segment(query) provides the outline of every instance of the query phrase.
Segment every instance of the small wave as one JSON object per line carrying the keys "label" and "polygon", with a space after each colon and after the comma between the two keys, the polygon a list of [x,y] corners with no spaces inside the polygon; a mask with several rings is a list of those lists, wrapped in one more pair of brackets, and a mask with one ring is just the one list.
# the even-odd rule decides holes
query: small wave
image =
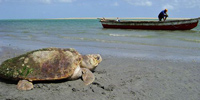
{"label": "small wave", "polygon": [[[112,40],[98,39],[90,38],[76,37],[61,36],[58,37],[68,39],[75,40],[88,41],[93,42],[97,42],[108,43],[112,43],[127,44],[142,45],[151,46],[160,47],[175,48],[190,49],[200,49],[200,48],[194,48],[179,46],[174,46],[164,45],[156,44],[146,43],[136,42],[126,41]],[[192,41],[195,42],[193,41],[200,43],[200,40],[186,40],[188,41]]]}
{"label": "small wave", "polygon": [[30,33],[30,31],[24,31],[21,33]]}
{"label": "small wave", "polygon": [[156,36],[151,35],[131,35],[130,37],[143,38],[152,38]]}
{"label": "small wave", "polygon": [[162,45],[150,44],[146,43],[132,42],[126,41],[112,40],[99,39],[89,38],[75,37],[61,36],[58,37],[61,38],[75,40],[88,41],[96,42],[109,43],[115,43],[126,44],[130,44],[143,45],[156,46],[160,46]]}
{"label": "small wave", "polygon": [[78,40],[87,41],[91,41],[96,42],[94,41],[98,42],[109,43],[119,43],[117,41],[113,41],[100,39],[89,38],[77,37],[73,37],[63,36],[59,36],[57,37],[67,39]]}
{"label": "small wave", "polygon": [[104,35],[114,37],[128,37],[141,38],[152,38],[157,36],[154,35],[141,35],[127,34],[122,34],[108,33],[98,33],[98,35]]}
{"label": "small wave", "polygon": [[3,36],[12,37],[18,37],[15,35],[11,34],[7,34]]}
{"label": "small wave", "polygon": [[129,37],[142,38],[152,38],[156,36],[151,35],[137,35],[123,34],[109,34],[109,36],[120,37]]}
{"label": "small wave", "polygon": [[109,34],[109,36],[113,36],[120,37],[128,37],[126,35],[114,34]]}
{"label": "small wave", "polygon": [[97,33],[97,35],[109,35],[111,33]]}
{"label": "small wave", "polygon": [[13,32],[15,31],[7,30],[0,30],[0,32]]}
{"label": "small wave", "polygon": [[179,40],[190,42],[200,43],[200,40],[194,39],[190,39],[180,38]]}

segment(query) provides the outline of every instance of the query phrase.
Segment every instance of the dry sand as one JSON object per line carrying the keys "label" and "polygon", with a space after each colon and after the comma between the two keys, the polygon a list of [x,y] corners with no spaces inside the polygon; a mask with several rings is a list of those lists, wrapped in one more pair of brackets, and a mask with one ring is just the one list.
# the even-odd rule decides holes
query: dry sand
{"label": "dry sand", "polygon": [[[96,77],[94,83],[85,87],[81,79],[73,81],[68,81],[44,82],[34,83],[34,89],[29,91],[20,91],[16,89],[17,82],[8,81],[0,78],[0,100],[199,100],[200,96],[200,61],[182,61],[178,60],[174,61],[170,60],[155,60],[143,58],[136,58],[116,57],[109,55],[102,55],[103,59],[102,63],[97,67],[94,73]],[[0,47],[0,62],[20,54],[25,53],[25,51],[16,49],[12,49],[7,47]]]}

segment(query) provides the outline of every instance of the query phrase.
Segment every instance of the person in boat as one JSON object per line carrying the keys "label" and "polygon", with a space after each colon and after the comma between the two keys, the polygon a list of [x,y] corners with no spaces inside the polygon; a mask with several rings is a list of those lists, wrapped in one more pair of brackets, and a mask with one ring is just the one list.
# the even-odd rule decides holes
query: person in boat
{"label": "person in boat", "polygon": [[161,20],[162,22],[162,18],[164,21],[167,19],[168,15],[167,13],[168,11],[169,10],[165,9],[164,10],[160,12],[158,16],[160,22]]}

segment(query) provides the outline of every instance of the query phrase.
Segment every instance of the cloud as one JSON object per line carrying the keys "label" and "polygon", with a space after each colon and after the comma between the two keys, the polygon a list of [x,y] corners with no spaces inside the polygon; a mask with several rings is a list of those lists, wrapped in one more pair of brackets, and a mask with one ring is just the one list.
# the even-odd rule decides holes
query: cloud
{"label": "cloud", "polygon": [[188,0],[190,1],[186,0],[161,0],[162,5],[163,4],[167,4],[162,6],[165,7],[169,7],[170,9],[181,8],[191,8],[200,7],[200,0]]}
{"label": "cloud", "polygon": [[167,4],[163,6],[163,9],[167,9],[165,8],[173,10],[174,8],[174,6],[169,4]]}
{"label": "cloud", "polygon": [[125,1],[132,5],[139,6],[152,6],[152,2],[148,0],[123,0]]}
{"label": "cloud", "polygon": [[7,1],[8,0],[0,0],[0,3]]}
{"label": "cloud", "polygon": [[115,6],[119,6],[119,4],[120,3],[116,2],[111,5]]}
{"label": "cloud", "polygon": [[188,0],[190,1],[186,0],[122,0],[124,1],[131,5],[138,6],[153,6],[154,3],[154,5],[157,4],[162,6],[162,8],[174,9],[187,8],[193,8],[197,7],[200,8],[200,0]]}
{"label": "cloud", "polygon": [[77,0],[0,0],[0,3],[5,2],[35,2],[48,4],[55,3],[70,3],[75,1]]}
{"label": "cloud", "polygon": [[51,0],[39,0],[43,3],[45,3],[50,4],[51,2]]}
{"label": "cloud", "polygon": [[70,3],[76,1],[74,0],[39,0],[39,2],[45,3],[49,4],[58,2],[63,3]]}
{"label": "cloud", "polygon": [[59,2],[63,2],[70,3],[76,0],[58,0]]}

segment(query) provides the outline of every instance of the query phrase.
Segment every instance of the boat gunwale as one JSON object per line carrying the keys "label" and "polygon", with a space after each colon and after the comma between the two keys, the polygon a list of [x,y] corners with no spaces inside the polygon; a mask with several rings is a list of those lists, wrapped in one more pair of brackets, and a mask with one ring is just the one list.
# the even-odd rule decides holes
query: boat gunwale
{"label": "boat gunwale", "polygon": [[147,21],[133,20],[123,20],[117,21],[112,19],[100,20],[100,22],[109,23],[167,23],[180,22],[185,22],[190,21],[188,22],[196,20],[197,22],[200,18],[199,16],[199,18],[195,18],[185,19],[173,20],[159,21],[154,20],[156,21],[149,20],[151,21]]}

